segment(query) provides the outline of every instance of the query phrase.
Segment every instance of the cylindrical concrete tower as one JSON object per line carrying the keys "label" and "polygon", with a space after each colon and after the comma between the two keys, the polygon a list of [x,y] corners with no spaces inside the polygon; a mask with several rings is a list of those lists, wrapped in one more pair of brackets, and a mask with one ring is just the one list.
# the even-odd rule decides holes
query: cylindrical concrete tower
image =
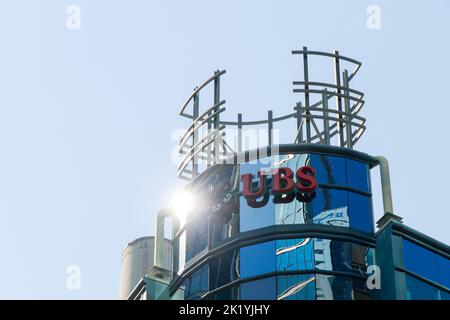
{"label": "cylindrical concrete tower", "polygon": [[142,277],[146,274],[153,264],[154,250],[154,236],[147,236],[136,239],[128,244],[126,248],[123,250],[121,260],[120,288],[119,297],[122,300],[126,299],[130,293]]}
{"label": "cylindrical concrete tower", "polygon": [[[155,236],[147,236],[145,237],[138,238],[129,243],[122,253],[121,262],[120,287],[119,298],[122,300],[126,299],[131,292],[139,282],[150,270],[154,263],[155,240]],[[162,256],[163,256],[161,267],[168,269],[170,269],[172,262],[172,252],[171,241],[165,238],[162,248],[163,252]]]}

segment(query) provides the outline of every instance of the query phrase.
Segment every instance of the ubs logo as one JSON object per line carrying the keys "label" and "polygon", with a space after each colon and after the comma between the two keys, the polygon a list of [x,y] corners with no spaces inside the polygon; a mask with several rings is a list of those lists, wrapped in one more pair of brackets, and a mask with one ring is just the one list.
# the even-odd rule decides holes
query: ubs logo
{"label": "ubs logo", "polygon": [[[308,166],[303,166],[298,169],[295,175],[295,180],[293,171],[288,167],[283,167],[275,169],[269,174],[259,171],[258,176],[259,183],[253,183],[253,175],[249,173],[241,175],[241,179],[243,183],[243,195],[249,206],[256,208],[264,206],[268,201],[271,193],[274,197],[274,203],[288,203],[296,199],[301,202],[308,202],[313,199],[318,185],[315,176],[315,168]],[[271,178],[271,183],[269,183],[268,178]],[[271,190],[267,193],[269,186]]]}

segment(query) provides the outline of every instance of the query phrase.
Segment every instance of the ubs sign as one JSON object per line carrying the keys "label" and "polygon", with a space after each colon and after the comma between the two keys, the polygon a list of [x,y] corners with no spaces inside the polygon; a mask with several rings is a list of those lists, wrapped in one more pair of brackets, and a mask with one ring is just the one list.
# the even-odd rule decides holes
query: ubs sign
{"label": "ubs sign", "polygon": [[[271,193],[274,197],[274,203],[287,203],[292,201],[296,198],[299,202],[310,202],[314,197],[318,185],[315,176],[315,169],[310,166],[303,166],[298,169],[294,177],[293,171],[288,167],[282,167],[274,170],[269,174],[259,171],[258,174],[259,182],[256,188],[253,182],[253,175],[249,173],[241,175],[241,180],[243,183],[243,195],[249,205],[255,208],[264,206],[268,201]],[[270,186],[267,180],[271,175],[271,182]],[[266,189],[270,187],[270,194]]]}

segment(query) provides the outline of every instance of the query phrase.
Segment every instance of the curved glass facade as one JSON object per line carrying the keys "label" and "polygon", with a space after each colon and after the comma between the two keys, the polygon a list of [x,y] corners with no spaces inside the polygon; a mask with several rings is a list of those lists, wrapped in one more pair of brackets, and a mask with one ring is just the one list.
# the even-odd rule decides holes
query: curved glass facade
{"label": "curved glass facade", "polygon": [[[273,195],[267,194],[265,204],[259,208],[255,208],[248,204],[246,198],[240,197],[240,232],[252,230],[276,224],[298,224],[313,223],[349,227],[371,234],[373,233],[373,223],[372,202],[370,188],[369,164],[342,157],[317,154],[299,154],[293,155],[277,156],[261,159],[252,163],[240,164],[240,174],[250,173],[256,176],[258,171],[267,171],[281,167],[288,167],[294,172],[299,168],[306,165],[313,167],[316,171],[315,176],[319,186],[310,202],[303,202],[296,200],[286,203],[276,203]],[[242,182],[240,187],[242,191]]]}
{"label": "curved glass facade", "polygon": [[[192,182],[190,186],[193,193],[200,196],[195,209],[181,225],[174,239],[174,265],[175,277],[181,277],[186,299],[269,299],[274,300],[309,299],[364,299],[369,297],[365,290],[366,268],[373,258],[372,248],[354,241],[350,238],[340,240],[319,236],[302,236],[301,232],[289,237],[272,235],[273,240],[264,240],[265,228],[280,226],[310,225],[317,224],[330,226],[339,230],[343,228],[373,237],[373,220],[369,168],[369,164],[342,156],[307,153],[278,155],[236,165],[221,165],[212,167]],[[240,178],[242,174],[250,173],[256,178],[259,171],[268,172],[281,167],[289,167],[294,173],[302,166],[314,167],[318,188],[307,198],[297,195],[274,195],[270,192],[272,180],[268,174],[265,192],[253,203],[242,196],[243,186]],[[240,239],[244,234],[248,236],[256,232],[251,244],[239,244],[229,247],[229,243]]]}
{"label": "curved glass facade", "polygon": [[450,287],[450,263],[449,259],[444,257],[406,239],[402,239],[402,246],[403,266],[405,270],[406,298],[412,300],[449,300],[450,294],[448,290]]}
{"label": "curved glass facade", "polygon": [[365,288],[366,269],[373,261],[373,249],[353,243],[336,240],[314,238],[284,239],[259,243],[226,252],[219,257],[205,264],[185,280],[185,299],[198,299],[202,297],[209,299],[259,299],[282,300],[303,299],[307,300],[324,299],[368,299],[368,293]]}
{"label": "curved glass facade", "polygon": [[[285,239],[263,242],[224,252],[218,257],[204,264],[184,280],[185,294],[185,299],[276,299],[281,300],[288,299],[368,299],[368,293],[363,285],[366,278],[367,266],[373,263],[373,249],[354,243],[337,240],[314,238],[305,238],[301,239]],[[263,292],[257,288],[261,286],[265,286]]]}

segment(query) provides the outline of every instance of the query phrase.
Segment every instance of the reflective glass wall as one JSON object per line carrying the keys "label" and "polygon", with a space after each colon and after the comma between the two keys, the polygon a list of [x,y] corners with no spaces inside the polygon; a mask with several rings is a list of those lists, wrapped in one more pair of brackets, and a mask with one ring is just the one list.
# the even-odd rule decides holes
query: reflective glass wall
{"label": "reflective glass wall", "polygon": [[402,239],[402,245],[403,267],[405,271],[406,298],[410,300],[450,300],[450,260],[444,256],[431,251],[409,240]]}
{"label": "reflective glass wall", "polygon": [[243,299],[294,300],[336,300],[369,299],[369,293],[365,287],[367,266],[373,263],[373,249],[354,243],[335,240],[315,238],[305,238],[301,239],[286,239],[263,242],[229,251],[205,264],[185,280],[185,299]]}
{"label": "reflective glass wall", "polygon": [[[240,165],[240,174],[250,173],[256,178],[258,171],[268,171],[283,167],[288,167],[294,172],[302,166],[312,166],[315,170],[315,177],[318,183],[318,188],[309,202],[302,202],[297,199],[284,203],[278,203],[267,187],[265,198],[261,197],[259,209],[252,206],[244,197],[240,197],[240,232],[252,230],[276,224],[300,224],[313,223],[347,227],[368,233],[373,235],[373,218],[369,168],[368,164],[348,158],[318,154],[293,154],[289,155],[279,155]],[[242,181],[239,188],[242,192]]]}
{"label": "reflective glass wall", "polygon": [[[174,281],[182,279],[180,284],[185,290],[185,299],[364,299],[369,296],[365,290],[366,267],[373,254],[373,249],[353,241],[303,237],[266,241],[254,239],[254,245],[243,245],[231,250],[227,249],[210,259],[211,252],[241,238],[243,233],[249,234],[262,228],[280,225],[320,224],[354,230],[373,237],[373,220],[369,168],[368,164],[354,159],[338,156],[309,153],[278,155],[236,165],[220,165],[211,168],[192,182],[189,188],[196,200],[194,209],[182,219],[174,237]],[[242,195],[243,187],[240,176],[250,172],[254,177],[254,185],[258,184],[257,171],[269,171],[288,166],[294,173],[302,166],[314,167],[318,187],[308,200],[295,196],[287,202],[284,196],[274,196],[270,192],[272,182],[269,174],[265,192],[257,200],[257,205],[248,202]]]}

